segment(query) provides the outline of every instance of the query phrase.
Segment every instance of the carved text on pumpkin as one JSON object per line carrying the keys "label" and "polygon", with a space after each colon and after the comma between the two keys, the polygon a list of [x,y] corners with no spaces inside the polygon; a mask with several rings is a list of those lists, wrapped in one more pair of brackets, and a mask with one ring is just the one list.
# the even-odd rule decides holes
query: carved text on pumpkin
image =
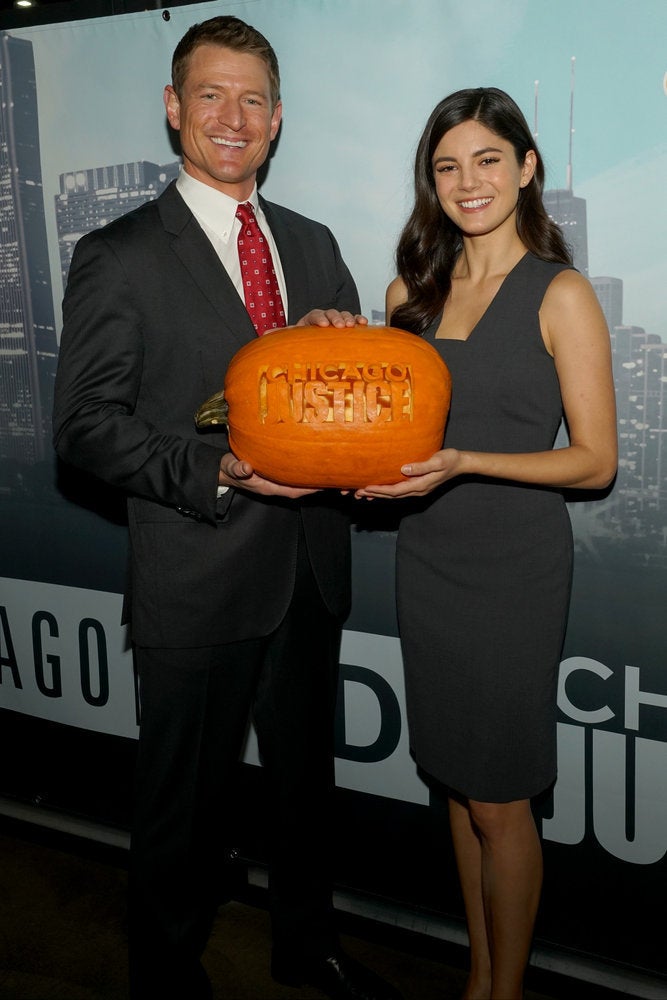
{"label": "carved text on pumpkin", "polygon": [[358,363],[346,361],[308,362],[293,362],[286,364],[263,365],[258,372],[258,401],[260,422],[266,424],[289,423],[362,425],[388,422],[413,421],[413,379],[411,365],[396,363]]}

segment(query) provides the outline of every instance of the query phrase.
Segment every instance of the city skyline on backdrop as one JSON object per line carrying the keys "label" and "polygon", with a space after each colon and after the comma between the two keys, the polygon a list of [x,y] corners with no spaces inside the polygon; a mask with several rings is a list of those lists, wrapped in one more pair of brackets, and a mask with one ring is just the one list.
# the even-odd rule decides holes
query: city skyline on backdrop
{"label": "city skyline on backdrop", "polygon": [[[53,206],[43,200],[34,60],[31,41],[0,34],[0,261],[3,275],[0,290],[0,439],[0,495],[16,495],[29,489],[29,476],[22,475],[20,466],[31,466],[50,458],[50,414],[57,356],[54,299],[61,298],[49,275],[46,246],[47,212],[54,213],[63,288],[74,245],[83,234],[159,195],[179,171],[178,159],[162,165],[142,160],[118,164],[74,165],[60,176]],[[659,335],[636,324],[623,313],[623,278],[616,275],[589,275],[587,201],[568,187],[545,190],[544,203],[573,249],[575,265],[590,278],[608,322],[612,341],[618,410],[620,455],[618,479],[611,498],[596,508],[603,533],[614,528],[626,537],[650,537],[667,546],[667,429],[665,422],[667,383],[667,349]],[[374,323],[384,322],[383,310],[370,308]]]}

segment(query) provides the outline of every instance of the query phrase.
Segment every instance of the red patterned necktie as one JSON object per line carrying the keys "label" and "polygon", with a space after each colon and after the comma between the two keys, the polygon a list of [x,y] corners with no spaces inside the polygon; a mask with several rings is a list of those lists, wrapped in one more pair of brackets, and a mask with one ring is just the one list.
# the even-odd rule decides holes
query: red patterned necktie
{"label": "red patterned necktie", "polygon": [[285,326],[285,315],[282,300],[269,246],[257,222],[253,207],[249,202],[238,205],[236,216],[242,224],[238,237],[238,250],[246,307],[259,337],[268,330]]}

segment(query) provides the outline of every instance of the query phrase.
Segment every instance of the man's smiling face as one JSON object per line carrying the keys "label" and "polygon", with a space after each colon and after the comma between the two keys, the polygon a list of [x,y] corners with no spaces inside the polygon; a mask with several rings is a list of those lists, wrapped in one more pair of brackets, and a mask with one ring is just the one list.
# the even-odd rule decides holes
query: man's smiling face
{"label": "man's smiling face", "polygon": [[165,88],[164,99],[170,125],[179,132],[184,166],[188,174],[240,201],[246,200],[254,187],[257,171],[267,157],[271,141],[275,138],[280,124],[282,109],[281,102],[272,107],[270,82],[266,64],[259,56],[212,44],[204,44],[197,47],[188,60],[186,75],[180,97],[170,85]]}

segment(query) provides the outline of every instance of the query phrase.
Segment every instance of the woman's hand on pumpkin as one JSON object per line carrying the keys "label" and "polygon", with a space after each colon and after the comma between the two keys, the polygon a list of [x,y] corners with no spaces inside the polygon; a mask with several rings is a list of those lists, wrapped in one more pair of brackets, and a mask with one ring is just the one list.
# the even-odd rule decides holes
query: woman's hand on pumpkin
{"label": "woman's hand on pumpkin", "polygon": [[396,484],[384,485],[371,485],[355,491],[355,498],[360,499],[396,499],[425,496],[447,481],[462,473],[462,455],[457,449],[448,448],[437,452],[426,461],[405,464],[401,468],[401,473],[408,478]]}
{"label": "woman's hand on pumpkin", "polygon": [[256,473],[250,463],[238,459],[231,453],[227,453],[221,458],[218,485],[238,488],[264,496],[278,496],[290,499],[297,499],[319,491],[317,490],[298,487],[292,487],[266,479]]}
{"label": "woman's hand on pumpkin", "polygon": [[340,328],[359,326],[364,326],[368,324],[368,319],[364,316],[360,314],[353,314],[347,311],[341,311],[334,309],[314,309],[310,311],[295,324],[297,327],[312,326],[318,326],[323,327],[332,326]]}

